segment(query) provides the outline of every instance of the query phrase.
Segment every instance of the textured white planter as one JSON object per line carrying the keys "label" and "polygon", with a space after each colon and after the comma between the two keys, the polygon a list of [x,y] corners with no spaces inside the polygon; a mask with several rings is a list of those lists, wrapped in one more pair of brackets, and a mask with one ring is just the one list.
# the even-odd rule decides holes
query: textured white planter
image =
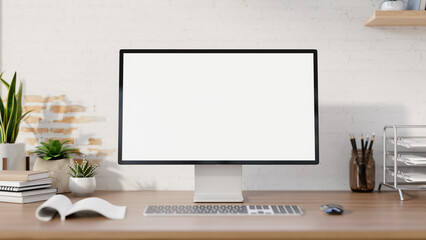
{"label": "textured white planter", "polygon": [[[25,144],[21,143],[3,143],[1,144],[0,145],[0,160],[1,160],[6,157],[7,159],[7,170],[26,170],[26,159]],[[0,169],[2,170],[3,166],[1,163]]]}
{"label": "textured white planter", "polygon": [[41,158],[37,158],[33,168],[34,171],[49,171],[49,177],[52,178],[52,187],[57,188],[58,192],[56,193],[63,193],[70,192],[69,187],[69,180],[70,176],[66,173],[69,170],[68,165],[73,163],[72,159],[49,160],[45,160]]}
{"label": "textured white planter", "polygon": [[75,178],[71,177],[69,180],[69,186],[72,193],[77,196],[86,196],[94,192],[96,188],[96,181],[95,177],[85,178]]}
{"label": "textured white planter", "polygon": [[403,1],[397,0],[399,1],[387,1],[383,2],[381,6],[381,10],[406,10],[407,8],[407,3]]}

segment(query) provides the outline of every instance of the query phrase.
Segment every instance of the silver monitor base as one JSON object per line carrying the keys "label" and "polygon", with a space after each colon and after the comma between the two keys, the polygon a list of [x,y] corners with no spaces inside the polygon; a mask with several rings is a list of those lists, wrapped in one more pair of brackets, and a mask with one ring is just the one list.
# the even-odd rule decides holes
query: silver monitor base
{"label": "silver monitor base", "polygon": [[195,165],[195,183],[194,202],[243,202],[242,187],[242,165]]}

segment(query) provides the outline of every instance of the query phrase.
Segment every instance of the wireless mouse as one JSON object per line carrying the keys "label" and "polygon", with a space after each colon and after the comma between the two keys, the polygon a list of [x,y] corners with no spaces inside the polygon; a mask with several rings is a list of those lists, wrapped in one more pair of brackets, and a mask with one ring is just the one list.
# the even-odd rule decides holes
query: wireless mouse
{"label": "wireless mouse", "polygon": [[320,208],[323,212],[332,215],[339,215],[343,213],[344,211],[343,207],[341,205],[337,204],[325,204],[320,207]]}

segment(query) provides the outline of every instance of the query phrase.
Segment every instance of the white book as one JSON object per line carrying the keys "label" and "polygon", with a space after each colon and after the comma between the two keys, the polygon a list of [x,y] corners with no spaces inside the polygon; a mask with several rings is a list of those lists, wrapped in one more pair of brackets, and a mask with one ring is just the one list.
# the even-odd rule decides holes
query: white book
{"label": "white book", "polygon": [[20,203],[28,203],[42,201],[46,200],[50,198],[56,194],[54,193],[50,193],[46,194],[41,194],[37,195],[20,197],[6,196],[0,196],[0,202]]}
{"label": "white book", "polygon": [[37,218],[42,221],[49,221],[53,219],[58,213],[63,222],[67,216],[75,213],[88,211],[95,212],[104,216],[108,218],[117,220],[124,219],[126,210],[126,206],[117,206],[112,204],[107,201],[100,198],[94,197],[84,199],[77,202],[73,204],[69,198],[63,195],[55,195],[49,199],[44,203],[38,207],[35,214]]}
{"label": "white book", "polygon": [[42,189],[34,190],[19,192],[9,192],[1,191],[0,193],[0,197],[3,196],[20,197],[24,197],[36,195],[52,193],[56,193],[58,189],[54,188],[48,188],[46,189]]}
{"label": "white book", "polygon": [[4,171],[0,171],[0,181],[31,181],[46,178],[48,178],[49,174],[49,171],[31,171],[11,170],[8,170]]}
{"label": "white book", "polygon": [[31,190],[37,189],[50,188],[51,186],[51,184],[44,184],[40,185],[36,185],[23,187],[18,187],[4,186],[0,186],[0,191],[11,191],[15,192]]}
{"label": "white book", "polygon": [[4,186],[13,187],[23,187],[37,185],[47,184],[51,184],[52,182],[53,181],[49,178],[44,178],[46,179],[42,179],[31,181],[0,181],[0,187]]}

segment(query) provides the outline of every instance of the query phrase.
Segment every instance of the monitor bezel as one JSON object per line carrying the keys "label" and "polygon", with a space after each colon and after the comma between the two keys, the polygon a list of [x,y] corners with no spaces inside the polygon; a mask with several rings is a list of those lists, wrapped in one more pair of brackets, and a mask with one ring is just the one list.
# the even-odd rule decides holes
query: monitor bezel
{"label": "monitor bezel", "polygon": [[[118,151],[118,163],[121,165],[181,165],[204,164],[208,165],[217,164],[257,165],[315,165],[319,164],[319,124],[318,101],[318,70],[317,49],[121,49],[119,53],[119,98]],[[124,55],[133,53],[213,53],[290,53],[313,54],[314,80],[314,108],[315,140],[315,159],[309,160],[237,160],[202,160],[198,161],[194,160],[122,160],[122,137],[123,115],[123,75]]]}

